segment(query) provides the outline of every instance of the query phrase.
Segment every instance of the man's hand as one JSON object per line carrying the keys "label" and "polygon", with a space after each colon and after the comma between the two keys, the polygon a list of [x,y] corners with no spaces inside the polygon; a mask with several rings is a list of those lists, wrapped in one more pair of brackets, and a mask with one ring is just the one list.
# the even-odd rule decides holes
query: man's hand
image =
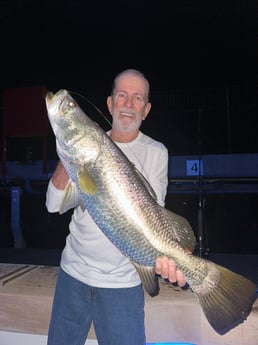
{"label": "man's hand", "polygon": [[159,274],[162,278],[167,279],[172,283],[177,283],[179,287],[183,287],[187,284],[184,276],[182,272],[182,271],[176,269],[176,265],[174,261],[170,259],[169,259],[165,256],[161,256],[163,257],[158,257],[156,260],[156,265],[155,269],[157,274]]}
{"label": "man's hand", "polygon": [[56,188],[60,190],[64,190],[68,182],[69,178],[69,177],[65,170],[61,161],[59,161],[55,170],[51,178],[52,182]]}

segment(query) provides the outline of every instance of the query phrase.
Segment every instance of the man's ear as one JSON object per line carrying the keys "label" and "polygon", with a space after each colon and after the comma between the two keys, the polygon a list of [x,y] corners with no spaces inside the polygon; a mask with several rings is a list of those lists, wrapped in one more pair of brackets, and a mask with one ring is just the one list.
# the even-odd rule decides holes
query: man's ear
{"label": "man's ear", "polygon": [[143,120],[145,120],[149,113],[151,108],[151,104],[152,103],[148,102],[145,107],[144,113]]}
{"label": "man's ear", "polygon": [[112,98],[113,97],[109,96],[107,98],[107,106],[110,113],[112,116]]}

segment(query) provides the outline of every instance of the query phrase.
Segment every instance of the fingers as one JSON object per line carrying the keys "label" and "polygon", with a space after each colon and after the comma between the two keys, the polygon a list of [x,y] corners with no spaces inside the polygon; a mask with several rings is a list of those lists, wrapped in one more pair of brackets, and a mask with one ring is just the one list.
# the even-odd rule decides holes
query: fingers
{"label": "fingers", "polygon": [[186,285],[186,281],[184,275],[182,271],[176,269],[176,265],[174,261],[164,256],[162,257],[158,257],[156,260],[156,273],[160,275],[161,275],[162,278],[167,279],[172,283],[177,283],[179,287],[183,287]]}
{"label": "fingers", "polygon": [[187,283],[185,279],[184,274],[183,275],[182,271],[178,270],[176,272],[177,279],[177,283],[179,287],[184,287]]}

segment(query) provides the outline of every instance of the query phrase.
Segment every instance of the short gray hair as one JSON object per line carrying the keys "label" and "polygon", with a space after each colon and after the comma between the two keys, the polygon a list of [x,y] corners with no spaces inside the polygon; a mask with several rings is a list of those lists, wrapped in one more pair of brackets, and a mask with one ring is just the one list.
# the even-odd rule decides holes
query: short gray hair
{"label": "short gray hair", "polygon": [[112,96],[116,87],[117,82],[120,77],[126,74],[132,74],[141,78],[144,79],[145,83],[146,83],[147,95],[147,100],[149,100],[150,94],[150,88],[148,79],[147,79],[143,73],[137,70],[133,69],[127,69],[117,74],[114,80],[111,90],[111,94]]}

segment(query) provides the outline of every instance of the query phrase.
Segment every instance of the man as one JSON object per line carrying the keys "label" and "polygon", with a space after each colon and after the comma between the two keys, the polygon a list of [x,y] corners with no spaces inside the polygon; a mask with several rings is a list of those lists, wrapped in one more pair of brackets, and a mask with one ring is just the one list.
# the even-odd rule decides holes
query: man
{"label": "man", "polygon": [[[65,247],[62,254],[60,269],[53,304],[48,340],[48,345],[84,345],[92,320],[99,345],[145,345],[144,318],[144,297],[140,279],[135,269],[128,259],[108,240],[86,211],[82,211],[81,207],[75,207],[69,227],[70,232],[67,238]],[[140,132],[141,123],[148,116],[151,106],[149,99],[149,83],[141,72],[134,70],[125,70],[115,78],[111,95],[107,99],[107,105],[112,118],[112,128],[108,134],[147,179],[156,193],[159,204],[163,206],[167,188],[167,178],[168,152],[164,145],[154,140]],[[69,178],[60,161],[48,185],[46,204],[49,212],[58,212],[62,201]],[[186,283],[182,272],[177,271],[173,261],[163,257],[156,260],[156,273],[173,282],[177,282],[180,287]]]}

